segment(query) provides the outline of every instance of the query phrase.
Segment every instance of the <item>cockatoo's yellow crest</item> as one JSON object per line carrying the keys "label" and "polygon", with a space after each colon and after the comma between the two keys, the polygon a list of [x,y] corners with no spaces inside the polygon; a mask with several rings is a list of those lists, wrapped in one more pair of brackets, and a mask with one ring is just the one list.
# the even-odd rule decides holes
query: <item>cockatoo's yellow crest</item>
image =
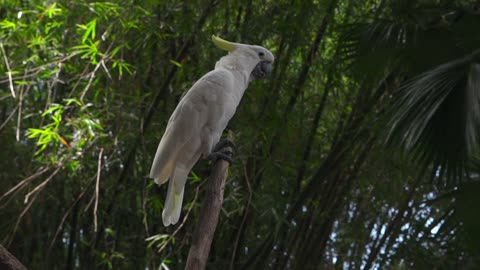
{"label": "cockatoo's yellow crest", "polygon": [[221,38],[214,35],[212,35],[212,40],[215,45],[221,49],[231,52],[231,51],[235,50],[236,47],[235,47],[234,43],[227,41]]}

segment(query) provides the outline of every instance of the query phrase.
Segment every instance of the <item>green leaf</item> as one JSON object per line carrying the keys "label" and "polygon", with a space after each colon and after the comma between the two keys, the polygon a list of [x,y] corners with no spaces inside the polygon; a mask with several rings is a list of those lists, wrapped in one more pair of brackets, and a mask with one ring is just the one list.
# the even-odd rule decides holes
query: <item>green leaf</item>
{"label": "green leaf", "polygon": [[98,63],[97,59],[96,61],[97,56],[102,56],[102,55],[98,50],[98,46],[100,42],[100,41],[93,42],[89,41],[88,44],[84,44],[76,46],[73,47],[75,53],[76,53],[80,54],[82,59],[86,58],[90,58],[93,65]]}
{"label": "green leaf", "polygon": [[42,115],[42,116],[46,116],[46,115],[55,113],[59,111],[61,112],[63,110],[63,106],[59,104],[51,104],[50,108],[43,112]]}
{"label": "green leaf", "polygon": [[84,43],[85,44],[87,40],[94,40],[96,35],[96,26],[97,22],[96,19],[93,19],[85,25],[81,24],[76,24],[78,25],[76,26],[85,31],[84,32],[82,39],[82,43]]}
{"label": "green leaf", "polygon": [[192,185],[194,183],[200,182],[201,180],[201,178],[193,171],[191,171],[191,181]]}
{"label": "green leaf", "polygon": [[70,104],[74,103],[79,106],[82,106],[82,104],[78,99],[74,98],[67,98],[69,99],[65,99],[66,103],[67,106],[72,105]]}
{"label": "green leaf", "polygon": [[13,22],[6,19],[1,21],[0,22],[0,28],[5,29],[16,30],[17,25]]}
{"label": "green leaf", "polygon": [[155,245],[157,248],[163,245],[167,240],[170,236],[166,234],[156,234],[158,235],[154,235],[145,239],[146,242],[151,242],[146,246],[149,248],[150,248]]}
{"label": "green leaf", "polygon": [[106,229],[105,227],[105,232],[106,234],[111,236],[115,236],[116,233],[112,228],[108,227]]}
{"label": "green leaf", "polygon": [[182,64],[174,60],[170,60],[170,64],[171,63],[180,68],[182,68]]}
{"label": "green leaf", "polygon": [[133,74],[131,70],[131,69],[133,66],[121,60],[116,60],[118,61],[114,61],[113,66],[113,68],[117,68],[118,72],[119,72],[120,76],[123,76],[123,72],[125,71],[131,75]]}
{"label": "green leaf", "polygon": [[62,13],[62,9],[61,8],[57,8],[57,3],[55,2],[52,4],[44,11],[47,16],[47,17],[51,19],[53,17]]}

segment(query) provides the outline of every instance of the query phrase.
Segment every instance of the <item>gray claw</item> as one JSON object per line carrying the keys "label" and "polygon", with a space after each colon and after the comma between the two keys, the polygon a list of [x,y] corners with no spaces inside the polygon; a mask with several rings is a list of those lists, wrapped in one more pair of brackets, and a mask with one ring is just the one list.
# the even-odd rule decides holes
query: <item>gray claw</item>
{"label": "gray claw", "polygon": [[234,149],[235,149],[235,144],[229,139],[221,139],[215,146],[212,152],[218,152],[223,148],[228,146]]}
{"label": "gray claw", "polygon": [[233,152],[229,151],[219,151],[215,152],[212,152],[208,157],[212,162],[214,164],[220,159],[227,161],[230,165],[231,165],[233,161],[232,154],[233,156]]}

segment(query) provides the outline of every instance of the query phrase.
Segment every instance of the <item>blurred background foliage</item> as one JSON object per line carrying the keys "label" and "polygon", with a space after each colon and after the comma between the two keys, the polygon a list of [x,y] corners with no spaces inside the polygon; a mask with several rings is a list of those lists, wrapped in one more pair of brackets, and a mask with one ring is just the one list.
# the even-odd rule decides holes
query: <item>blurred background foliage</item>
{"label": "blurred background foliage", "polygon": [[205,160],[195,166],[186,190],[183,217],[179,225],[166,228],[160,222],[166,187],[158,187],[147,177],[155,151],[173,108],[195,80],[207,72],[224,53],[211,44],[210,37],[214,33],[235,42],[264,45],[276,55],[275,69],[269,80],[252,82],[228,128],[233,131],[237,149],[225,191],[225,202],[209,259],[209,269],[480,269],[478,150],[480,114],[480,2],[435,0],[409,1],[380,0],[252,1],[74,1],[0,0],[0,242],[31,269],[183,269],[210,168]]}

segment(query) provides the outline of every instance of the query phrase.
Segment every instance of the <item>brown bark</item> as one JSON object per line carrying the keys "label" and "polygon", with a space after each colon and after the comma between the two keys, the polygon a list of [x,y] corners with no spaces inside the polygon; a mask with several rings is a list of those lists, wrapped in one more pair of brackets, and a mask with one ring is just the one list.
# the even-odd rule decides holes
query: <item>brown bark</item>
{"label": "brown bark", "polygon": [[5,248],[0,243],[0,270],[26,270],[28,269]]}
{"label": "brown bark", "polygon": [[[198,270],[205,269],[214,235],[223,203],[224,189],[228,171],[229,163],[219,159],[215,164],[208,180],[205,199],[201,208],[199,220],[194,233],[192,243],[189,252],[185,269],[188,270]],[[232,151],[231,147],[225,147],[224,150],[228,151]]]}

